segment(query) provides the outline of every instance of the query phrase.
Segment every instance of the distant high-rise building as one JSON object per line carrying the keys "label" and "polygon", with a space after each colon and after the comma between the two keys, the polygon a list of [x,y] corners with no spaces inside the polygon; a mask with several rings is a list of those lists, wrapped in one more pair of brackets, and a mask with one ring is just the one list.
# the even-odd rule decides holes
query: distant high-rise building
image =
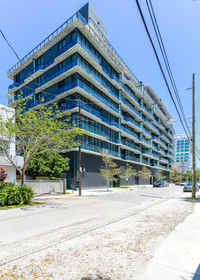
{"label": "distant high-rise building", "polygon": [[[23,98],[27,100],[27,109],[37,107],[41,102],[47,105],[56,99],[61,111],[69,110],[73,121],[78,123],[79,99],[81,106],[81,127],[91,133],[82,137],[82,186],[105,186],[105,180],[100,174],[101,160],[100,151],[111,155],[117,162],[120,167],[124,167],[128,163],[138,170],[145,166],[151,170],[153,177],[159,170],[170,171],[173,163],[174,133],[173,126],[167,122],[171,117],[166,107],[151,87],[142,83],[129,68],[107,39],[107,31],[105,26],[89,3],[88,3],[36,47],[8,71],[8,75],[13,81],[9,88],[9,93],[14,95],[14,102],[23,92]],[[79,171],[78,162],[78,147],[66,154],[70,159],[70,168],[67,178],[70,186],[70,180],[77,180]],[[141,183],[139,177],[131,179],[130,184]],[[124,184],[123,179],[119,178],[121,184]]]}
{"label": "distant high-rise building", "polygon": [[177,168],[180,173],[184,173],[188,171],[191,171],[192,167],[192,151],[190,146],[189,141],[186,135],[186,134],[175,135],[175,159],[174,164]]}

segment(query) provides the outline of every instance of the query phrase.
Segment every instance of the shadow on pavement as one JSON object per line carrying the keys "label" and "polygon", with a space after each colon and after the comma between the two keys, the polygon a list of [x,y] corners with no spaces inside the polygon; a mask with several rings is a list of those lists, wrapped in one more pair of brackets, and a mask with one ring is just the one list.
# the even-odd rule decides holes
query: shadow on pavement
{"label": "shadow on pavement", "polygon": [[139,196],[148,197],[159,198],[163,199],[163,197],[161,196],[147,195],[141,195]]}
{"label": "shadow on pavement", "polygon": [[61,208],[63,209],[68,208],[68,205],[67,204],[63,205],[62,203],[45,203],[41,204],[35,205],[24,207],[18,208],[22,211],[34,211],[36,209],[40,208],[40,209],[44,208],[61,209]]}
{"label": "shadow on pavement", "polygon": [[91,276],[86,277],[82,277],[81,280],[111,280],[111,278],[109,277],[104,277],[100,275],[96,275],[96,277],[89,277]]}

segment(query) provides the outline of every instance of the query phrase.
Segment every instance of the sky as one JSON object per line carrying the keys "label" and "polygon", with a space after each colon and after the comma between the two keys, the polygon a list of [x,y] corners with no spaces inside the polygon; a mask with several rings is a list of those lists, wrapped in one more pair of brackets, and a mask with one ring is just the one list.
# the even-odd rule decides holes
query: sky
{"label": "sky", "polygon": [[[191,121],[192,113],[192,90],[185,90],[192,87],[192,75],[196,72],[197,112],[197,146],[200,150],[200,114],[198,108],[200,101],[200,38],[199,34],[200,18],[200,0],[169,0],[165,1],[155,0],[151,0],[153,5],[157,20],[174,77],[186,117]],[[172,102],[145,30],[137,8],[135,0],[91,0],[90,3],[93,7],[107,28],[107,38],[139,80],[146,84],[150,84],[158,96],[162,99],[175,122],[173,123],[176,133],[180,134],[184,133],[178,115]],[[58,27],[69,18],[87,2],[86,0],[28,0],[0,0],[0,27],[20,58],[24,57],[31,50]],[[8,87],[12,82],[7,76],[7,70],[19,61],[0,35],[0,104],[8,105],[8,100],[6,94]],[[156,42],[152,27],[145,2],[140,0],[141,6],[151,34],[154,42]],[[197,166],[200,167],[200,161],[197,159]],[[158,50],[158,44],[155,44]],[[192,131],[191,122],[190,126]]]}

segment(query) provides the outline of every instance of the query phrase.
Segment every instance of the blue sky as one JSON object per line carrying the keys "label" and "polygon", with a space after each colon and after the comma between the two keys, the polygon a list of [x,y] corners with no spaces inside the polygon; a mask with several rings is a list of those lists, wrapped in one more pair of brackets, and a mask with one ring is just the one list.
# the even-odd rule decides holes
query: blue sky
{"label": "blue sky", "polygon": [[[152,0],[160,29],[162,34],[169,60],[187,119],[192,117],[192,91],[185,91],[192,86],[192,74],[196,72],[197,80],[197,145],[200,149],[200,116],[198,108],[198,104],[200,104],[200,96],[199,92],[200,86],[200,38],[199,34],[200,18],[200,1],[186,0],[170,0],[166,1]],[[171,100],[163,79],[154,54],[141,20],[134,0],[103,0],[99,1],[91,0],[91,4],[106,26],[108,34],[108,39],[138,78],[146,84],[150,84],[159,97],[163,100],[172,116],[175,121],[174,126],[177,133],[184,133],[173,104]],[[84,5],[88,1],[82,0],[73,1],[69,0],[31,0],[27,1],[23,0],[8,0],[6,1],[0,0],[1,4],[0,15],[0,27],[13,47],[21,58],[25,55],[74,13]],[[6,94],[8,86],[13,82],[6,77],[7,70],[17,62],[17,59],[2,37],[0,37],[0,103],[7,105],[7,99]],[[148,14],[145,2],[140,0],[143,11],[153,38],[155,38]],[[200,163],[198,160],[197,164],[200,168]]]}

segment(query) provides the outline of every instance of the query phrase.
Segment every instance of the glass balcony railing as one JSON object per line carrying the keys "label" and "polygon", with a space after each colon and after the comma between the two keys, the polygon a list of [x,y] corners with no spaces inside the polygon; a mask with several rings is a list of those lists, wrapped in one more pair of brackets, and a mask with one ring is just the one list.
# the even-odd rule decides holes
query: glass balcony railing
{"label": "glass balcony railing", "polygon": [[126,155],[125,158],[125,160],[135,161],[136,162],[140,162],[140,159],[136,157],[130,155]]}
{"label": "glass balcony railing", "polygon": [[121,129],[125,132],[133,136],[139,140],[140,138],[136,133],[123,126],[121,126]]}
{"label": "glass balcony railing", "polygon": [[141,113],[136,110],[128,101],[121,97],[121,101],[126,105],[134,112],[140,117],[141,117]]}
{"label": "glass balcony railing", "polygon": [[133,123],[135,125],[141,129],[141,125],[131,118],[129,117],[123,116],[123,117],[125,121]]}
{"label": "glass balcony railing", "polygon": [[151,136],[152,135],[151,132],[149,132],[145,127],[141,128],[148,134]]}
{"label": "glass balcony railing", "polygon": [[111,90],[113,89],[110,89],[105,81],[101,78],[91,69],[87,66],[81,61],[78,58],[77,61],[77,65],[78,65],[94,78],[96,80],[106,88],[109,92],[109,93],[118,99],[119,99],[119,96],[113,91]]}
{"label": "glass balcony railing", "polygon": [[127,142],[129,141],[121,140],[121,144],[122,144],[129,147],[134,149],[140,151],[140,147],[139,147],[133,143]]}
{"label": "glass balcony railing", "polygon": [[[110,101],[103,97],[99,94],[97,93],[82,82],[79,80],[74,82],[73,83],[73,87],[74,87],[78,86],[84,90],[88,93],[90,94],[98,100],[105,104],[107,106],[114,110],[115,112],[119,113],[119,108],[118,108],[110,102]],[[70,85],[65,86],[59,89],[59,94],[64,92],[67,91],[72,88],[72,87],[71,83]]]}
{"label": "glass balcony railing", "polygon": [[146,159],[142,159],[142,163],[149,165],[150,165],[149,161]]}
{"label": "glass balcony railing", "polygon": [[21,81],[15,82],[8,87],[8,91],[15,87],[18,87],[24,83],[24,80],[19,80]]}
{"label": "glass balcony railing", "polygon": [[150,141],[143,138],[144,139],[140,139],[140,141],[141,141],[151,146],[152,146],[152,143]]}
{"label": "glass balcony railing", "polygon": [[[120,124],[111,119],[111,120],[104,117],[103,117],[99,111],[87,105],[82,102],[81,103],[81,109],[85,110],[86,111],[92,115],[97,117],[103,121],[104,122],[111,126],[113,126],[119,128],[120,128]],[[66,105],[62,107],[62,110],[69,110],[79,106],[78,102],[72,100],[71,103],[67,104]]]}
{"label": "glass balcony railing", "polygon": [[120,141],[119,139],[111,136],[107,134],[103,131],[87,124],[82,122],[81,124],[81,128],[88,131],[89,132],[96,134],[105,138],[109,141],[116,143],[119,143]]}
{"label": "glass balcony railing", "polygon": [[119,108],[120,107],[116,106],[110,102],[110,101],[99,94],[97,93],[82,82],[78,80],[78,84],[77,85],[81,88],[83,89],[94,97],[98,100],[105,104],[105,105],[109,107],[116,112],[119,113]]}
{"label": "glass balcony railing", "polygon": [[95,152],[100,153],[100,151],[107,154],[111,155],[115,157],[120,157],[120,153],[119,152],[113,151],[109,149],[101,147],[96,145],[86,143],[82,142],[84,143],[81,143],[81,148],[84,149]]}

